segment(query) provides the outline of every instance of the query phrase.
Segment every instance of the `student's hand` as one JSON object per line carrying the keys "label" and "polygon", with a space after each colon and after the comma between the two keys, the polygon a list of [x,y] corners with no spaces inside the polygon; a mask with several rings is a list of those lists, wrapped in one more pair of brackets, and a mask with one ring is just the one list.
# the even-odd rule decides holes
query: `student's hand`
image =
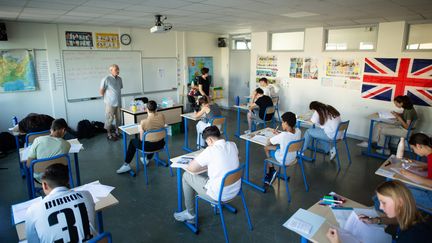
{"label": "student's hand", "polygon": [[399,119],[400,118],[400,114],[394,111],[391,111],[391,114],[395,116],[395,118]]}
{"label": "student's hand", "polygon": [[326,236],[331,243],[340,243],[340,241],[337,229],[331,228],[330,227],[326,235]]}
{"label": "student's hand", "polygon": [[359,218],[363,223],[368,224],[376,224],[378,223],[378,219],[376,218],[372,218],[368,216],[361,214],[360,213]]}

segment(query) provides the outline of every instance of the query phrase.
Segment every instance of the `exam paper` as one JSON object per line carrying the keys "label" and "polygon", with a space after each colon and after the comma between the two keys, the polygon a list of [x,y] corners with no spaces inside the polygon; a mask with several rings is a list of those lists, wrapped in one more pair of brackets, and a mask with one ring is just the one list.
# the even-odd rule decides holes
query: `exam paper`
{"label": "exam paper", "polygon": [[79,187],[73,188],[74,191],[89,191],[92,196],[94,203],[98,202],[99,200],[99,198],[103,198],[108,196],[115,187],[105,185],[101,184],[100,184],[99,180],[94,182],[83,185]]}
{"label": "exam paper", "polygon": [[15,225],[25,221],[26,212],[27,210],[31,205],[39,202],[42,201],[42,197],[38,197],[28,201],[21,203],[13,205],[12,206],[13,217],[14,223]]}
{"label": "exam paper", "polygon": [[393,178],[395,174],[396,173],[391,172],[391,171],[380,168],[376,171],[376,174],[379,174],[385,177],[389,178]]}
{"label": "exam paper", "polygon": [[390,234],[385,233],[383,228],[376,225],[363,223],[353,211],[347,220],[345,225],[343,229],[348,232],[361,242],[366,243],[370,242],[379,243],[388,243],[392,242],[392,238]]}
{"label": "exam paper", "polygon": [[255,135],[252,139],[252,140],[257,142],[261,144],[267,144],[268,142],[268,138],[266,136],[260,135]]}
{"label": "exam paper", "polygon": [[[318,230],[325,221],[325,218],[308,211],[301,208],[283,224],[283,226],[289,229],[294,231],[299,234],[307,238],[311,238]],[[296,222],[291,222],[293,220]],[[310,233],[305,233],[308,232]]]}
{"label": "exam paper", "polygon": [[382,112],[378,112],[379,118],[386,119],[393,119],[396,117],[389,111],[380,111]]}
{"label": "exam paper", "polygon": [[81,150],[83,146],[82,144],[71,144],[71,146],[69,152],[70,153],[79,153],[80,149]]}

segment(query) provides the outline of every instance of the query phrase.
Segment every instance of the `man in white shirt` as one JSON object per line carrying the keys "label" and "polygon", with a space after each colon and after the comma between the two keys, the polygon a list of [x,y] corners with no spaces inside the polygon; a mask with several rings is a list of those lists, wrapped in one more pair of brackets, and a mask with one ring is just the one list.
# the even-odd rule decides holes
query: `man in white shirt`
{"label": "man in white shirt", "polygon": [[[183,173],[182,183],[186,209],[182,212],[174,213],[174,218],[179,221],[192,221],[195,217],[195,195],[197,194],[209,197],[214,200],[218,200],[219,193],[222,180],[226,173],[239,168],[238,150],[235,143],[223,140],[219,130],[216,126],[209,126],[203,130],[203,139],[207,142],[208,146],[205,150],[189,163],[186,171],[197,172],[202,171],[204,166],[208,168],[208,177],[201,175],[193,175],[187,172]],[[231,199],[237,195],[240,189],[241,183],[241,179],[233,184],[225,187],[222,196],[222,201],[226,201]]]}
{"label": "man in white shirt", "polygon": [[[110,75],[101,80],[99,94],[104,97],[105,109],[106,118],[105,125],[105,129],[107,130],[108,134],[107,138],[114,141],[118,139],[119,135],[118,128],[121,124],[120,110],[121,108],[121,90],[123,87],[122,80],[119,74],[119,69],[118,65],[114,64],[109,67],[111,75]],[[116,125],[113,134],[111,130],[114,119]]]}
{"label": "man in white shirt", "polygon": [[59,242],[83,242],[91,239],[94,232],[95,205],[91,195],[88,191],[73,191],[68,189],[69,177],[67,166],[60,164],[54,164],[47,167],[42,178],[42,187],[46,197],[42,201],[32,205],[28,209],[26,215],[26,235],[27,241],[31,243],[36,242],[46,243]]}

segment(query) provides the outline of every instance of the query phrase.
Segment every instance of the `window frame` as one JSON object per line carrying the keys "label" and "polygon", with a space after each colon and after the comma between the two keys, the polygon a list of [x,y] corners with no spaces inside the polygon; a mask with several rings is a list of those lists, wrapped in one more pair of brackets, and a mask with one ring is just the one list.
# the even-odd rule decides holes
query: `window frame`
{"label": "window frame", "polygon": [[[324,52],[376,52],[377,50],[378,45],[379,25],[377,24],[370,24],[366,25],[360,25],[350,26],[330,27],[324,27],[323,35],[323,39],[322,50]],[[368,49],[364,50],[358,49],[335,50],[326,50],[326,46],[328,39],[329,30],[353,29],[358,28],[366,28],[368,27],[372,27],[376,28],[376,32],[374,40],[374,44],[375,44],[373,49]],[[359,45],[361,42],[365,42],[363,41],[359,41]]]}
{"label": "window frame", "polygon": [[432,24],[431,20],[427,22],[406,22],[404,26],[403,39],[401,50],[403,52],[432,52],[432,48],[430,49],[407,49],[408,41],[409,41],[410,27],[411,25],[428,24]]}
{"label": "window frame", "polygon": [[[267,45],[267,51],[270,52],[303,52],[305,51],[306,33],[306,29],[304,28],[300,29],[294,29],[283,31],[276,31],[268,32],[267,35],[268,42]],[[302,49],[296,50],[272,50],[272,36],[273,34],[286,33],[291,33],[293,32],[303,32],[303,44]]]}
{"label": "window frame", "polygon": [[[234,34],[229,36],[229,41],[231,46],[230,47],[230,51],[240,51],[238,52],[244,51],[248,51],[250,52],[252,48],[248,48],[248,43],[251,43],[251,47],[252,47],[252,43],[251,34],[249,33],[247,34]],[[235,42],[238,41],[245,41],[246,47],[246,49],[239,49],[233,47],[236,47]],[[249,35],[249,38],[243,37],[242,39],[241,37],[246,35]]]}

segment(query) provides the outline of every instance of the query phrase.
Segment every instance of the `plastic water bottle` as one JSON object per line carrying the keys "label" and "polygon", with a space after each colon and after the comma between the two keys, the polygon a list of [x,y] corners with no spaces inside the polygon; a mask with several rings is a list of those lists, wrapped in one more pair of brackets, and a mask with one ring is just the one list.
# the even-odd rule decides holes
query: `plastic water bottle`
{"label": "plastic water bottle", "polygon": [[16,116],[13,116],[12,119],[12,125],[15,126],[18,124],[18,120]]}
{"label": "plastic water bottle", "polygon": [[237,105],[237,107],[240,103],[240,98],[241,97],[237,96],[235,98],[235,105]]}
{"label": "plastic water bottle", "polygon": [[397,148],[396,158],[401,159],[403,158],[405,147],[405,139],[406,138],[402,137],[401,136],[400,141]]}

